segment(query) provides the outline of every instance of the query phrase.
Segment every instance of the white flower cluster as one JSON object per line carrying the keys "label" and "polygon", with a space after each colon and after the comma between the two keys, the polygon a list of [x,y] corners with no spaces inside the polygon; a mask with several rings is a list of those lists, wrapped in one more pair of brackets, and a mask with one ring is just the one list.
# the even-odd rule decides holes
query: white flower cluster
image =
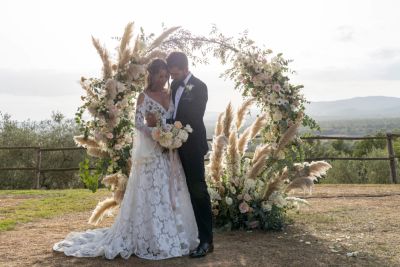
{"label": "white flower cluster", "polygon": [[271,211],[273,206],[275,205],[276,207],[281,208],[289,207],[290,208],[295,207],[289,204],[291,204],[295,203],[291,201],[289,202],[285,197],[282,192],[276,191],[274,191],[271,195],[267,201],[263,201],[261,204],[262,209],[264,212]]}
{"label": "white flower cluster", "polygon": [[[134,114],[132,99],[136,92],[129,87],[129,85],[114,78],[110,78],[106,80],[101,80],[93,78],[88,79],[82,78],[80,83],[87,93],[82,99],[85,103],[83,107],[86,107],[93,119],[84,124],[90,136],[92,136],[102,151],[107,152],[110,157],[112,162],[106,172],[111,172],[118,167],[117,161],[121,158],[122,150],[126,147],[132,146],[132,127],[127,123],[133,120]],[[127,126],[120,127],[122,124]]]}
{"label": "white flower cluster", "polygon": [[193,131],[190,125],[183,126],[181,122],[177,121],[173,124],[168,124],[164,127],[160,126],[155,127],[152,131],[152,138],[156,141],[163,147],[170,149],[176,149],[182,146],[183,143],[187,141],[189,134]]}
{"label": "white flower cluster", "polygon": [[214,189],[210,187],[207,188],[209,194],[212,201],[219,200],[217,201],[221,200],[221,197],[219,193]]}
{"label": "white flower cluster", "polygon": [[289,61],[283,59],[281,54],[269,58],[272,50],[262,51],[253,51],[251,50],[244,53],[238,53],[234,63],[235,69],[234,73],[237,85],[242,87],[245,95],[255,97],[264,109],[268,111],[271,120],[270,131],[272,135],[269,139],[271,141],[282,132],[287,129],[280,129],[274,126],[280,125],[282,121],[287,122],[291,121],[301,109],[305,101],[304,97],[299,90],[302,86],[293,86],[289,84],[289,79],[287,75],[290,71],[287,65]]}

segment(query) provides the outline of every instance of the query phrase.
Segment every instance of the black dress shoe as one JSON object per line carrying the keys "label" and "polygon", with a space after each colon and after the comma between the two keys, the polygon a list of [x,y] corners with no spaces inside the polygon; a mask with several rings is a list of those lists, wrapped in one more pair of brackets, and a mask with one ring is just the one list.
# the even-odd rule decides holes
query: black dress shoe
{"label": "black dress shoe", "polygon": [[204,242],[206,243],[200,243],[196,250],[193,251],[189,256],[192,258],[198,258],[206,256],[208,253],[212,253],[214,249],[214,245],[211,243]]}

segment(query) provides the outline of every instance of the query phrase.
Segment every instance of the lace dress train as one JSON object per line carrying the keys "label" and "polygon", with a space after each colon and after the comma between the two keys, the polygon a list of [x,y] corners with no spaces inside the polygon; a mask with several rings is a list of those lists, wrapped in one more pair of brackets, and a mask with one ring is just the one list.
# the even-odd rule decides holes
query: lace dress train
{"label": "lace dress train", "polygon": [[171,166],[169,154],[162,152],[162,148],[153,141],[149,135],[151,130],[144,123],[145,112],[158,112],[165,119],[170,117],[174,111],[172,102],[168,110],[145,94],[144,102],[137,107],[135,123],[137,130],[137,134],[135,142],[135,150],[132,157],[132,170],[128,182],[124,198],[112,227],[89,230],[82,232],[72,232],[62,241],[54,244],[53,250],[64,252],[67,256],[84,257],[90,257],[103,256],[108,259],[112,259],[119,255],[127,260],[133,254],[146,259],[157,260],[186,255],[198,245],[198,232],[183,169],[176,151],[174,156],[178,157],[176,170],[173,176],[174,182],[170,184]]}

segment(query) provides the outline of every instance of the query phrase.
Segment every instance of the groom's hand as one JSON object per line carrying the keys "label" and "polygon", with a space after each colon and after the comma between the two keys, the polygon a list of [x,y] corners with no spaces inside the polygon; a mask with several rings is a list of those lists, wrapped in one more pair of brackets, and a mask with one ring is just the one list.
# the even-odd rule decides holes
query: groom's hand
{"label": "groom's hand", "polygon": [[157,122],[157,118],[156,118],[155,114],[151,113],[147,113],[146,115],[146,119],[145,117],[147,124],[147,126],[150,127],[156,127]]}

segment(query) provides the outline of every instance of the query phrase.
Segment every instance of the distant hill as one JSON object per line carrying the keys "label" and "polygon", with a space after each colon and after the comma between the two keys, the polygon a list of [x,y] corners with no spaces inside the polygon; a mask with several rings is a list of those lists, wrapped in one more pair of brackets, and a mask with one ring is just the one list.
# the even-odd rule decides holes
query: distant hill
{"label": "distant hill", "polygon": [[367,97],[360,97],[342,100],[332,101],[312,102],[306,106],[306,113],[318,121],[335,120],[369,119],[390,118],[400,118],[400,98],[379,96],[371,96]]}
{"label": "distant hill", "polygon": [[[369,134],[373,134],[379,131],[399,131],[400,127],[400,98],[393,97],[373,96],[368,97],[360,97],[342,100],[318,102],[312,102],[306,106],[306,113],[318,122],[322,130],[320,134],[327,135],[341,135],[360,136]],[[219,112],[206,112],[204,119],[207,130],[207,134],[209,138],[213,135],[215,125]],[[257,110],[252,110],[252,114],[247,117],[246,125],[250,124],[255,119]],[[305,131],[305,128],[300,131]]]}

